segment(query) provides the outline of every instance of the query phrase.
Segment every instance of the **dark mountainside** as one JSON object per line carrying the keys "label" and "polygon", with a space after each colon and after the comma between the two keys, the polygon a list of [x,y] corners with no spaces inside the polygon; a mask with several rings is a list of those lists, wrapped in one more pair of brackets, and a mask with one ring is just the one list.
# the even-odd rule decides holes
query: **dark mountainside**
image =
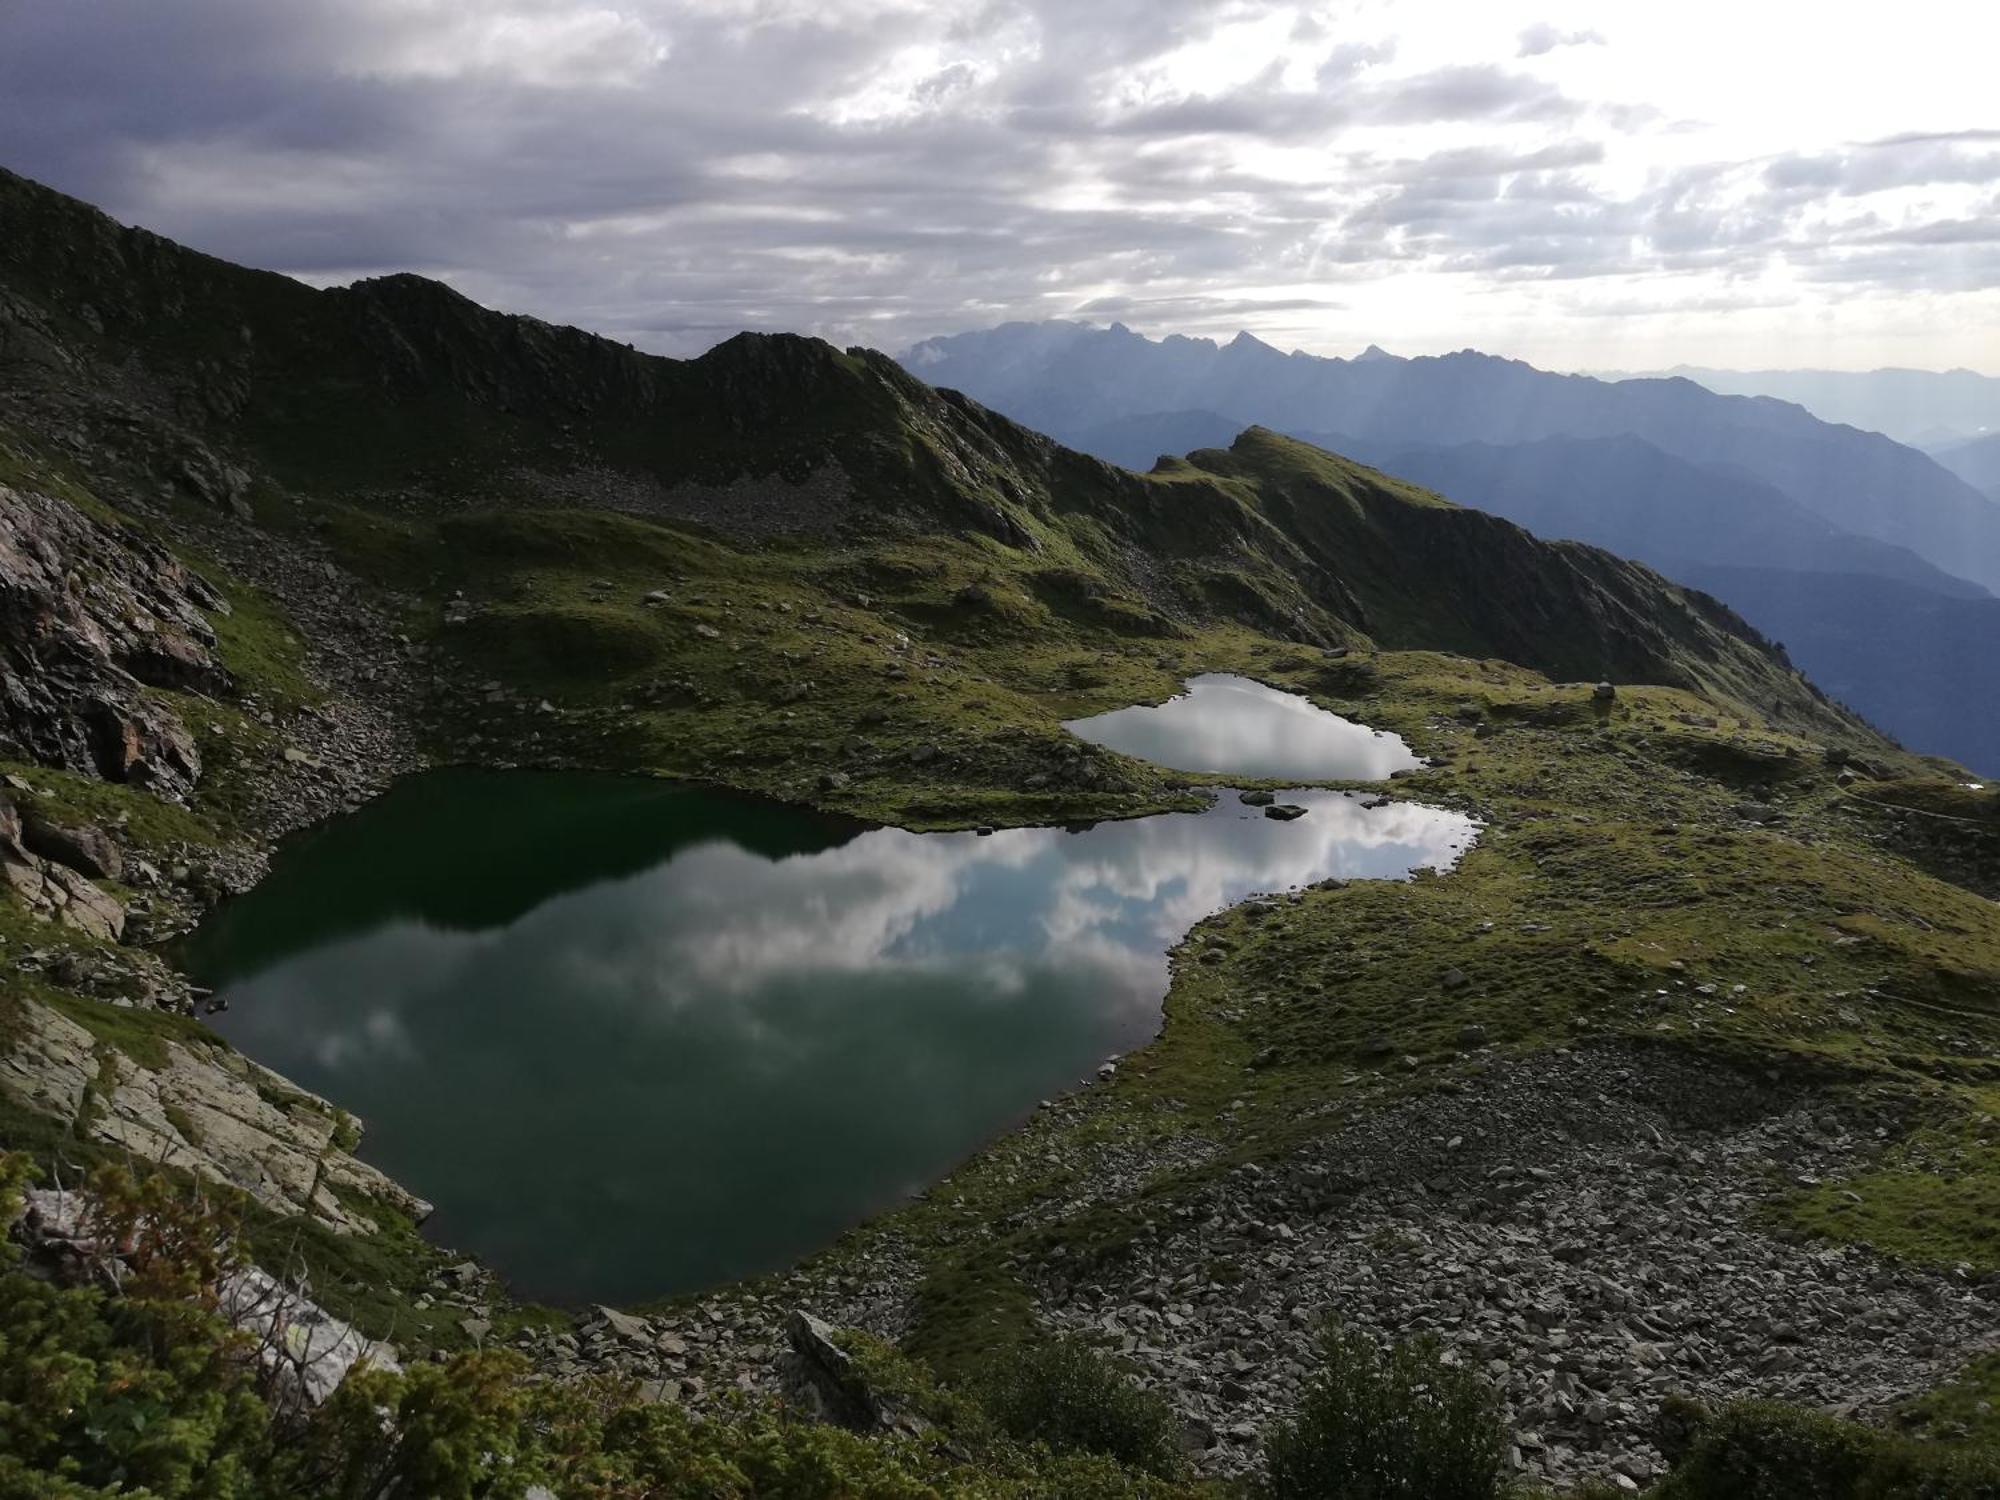
{"label": "dark mountainside", "polygon": [[1245,334],[1224,345],[1180,337],[1150,341],[1119,325],[1102,331],[1071,323],[1021,324],[926,341],[903,356],[910,368],[936,384],[960,389],[1027,424],[1069,431],[1150,412],[1205,411],[1290,432],[1339,432],[1362,440],[1440,446],[1474,442],[1512,444],[1554,437],[1593,438],[1635,436],[1690,462],[1739,470],[1775,487],[1841,529],[1910,549],[1937,567],[1988,587],[2000,587],[2000,507],[1922,454],[1876,434],[1821,422],[1801,407],[1766,398],[1720,397],[1687,380],[1601,381],[1540,371],[1526,364],[1467,351],[1443,357],[1340,360],[1280,352]]}
{"label": "dark mountainside", "polygon": [[1990,647],[2000,639],[2000,602],[1976,586],[1934,568],[1904,549],[1839,532],[1767,486],[1743,476],[1683,463],[1636,439],[1552,440],[1508,447],[1386,448],[1323,439],[1324,444],[1550,537],[1573,537],[1646,562],[1666,575],[1723,599],[1774,640],[1827,692],[1913,747],[1954,758],[1990,774],[2000,770],[2000,659]]}
{"label": "dark mountainside", "polygon": [[[484,308],[416,276],[325,292],[193,253],[16,177],[0,176],[0,1219],[0,1494],[78,1500],[357,1496],[1306,1500],[1385,1484],[1401,1495],[1739,1500],[1745,1495],[1921,1500],[2000,1493],[1999,799],[1955,764],[1911,755],[1829,700],[1723,604],[1592,546],[1553,541],[1260,426],[1139,475],[1073,451],[877,355],[790,336],[742,336],[684,362]],[[1350,812],[1394,849],[1435,808],[1476,821],[1471,847],[1399,879],[1331,878],[1197,916],[1206,870],[1163,868],[1174,917],[1157,1036],[1077,1078],[952,1170],[783,1271],[632,1309],[533,1306],[478,1261],[420,1231],[431,1206],[375,1166],[352,1100],[317,1098],[227,1044],[178,940],[264,876],[281,841],[301,832],[337,845],[407,771],[626,775],[616,828],[560,812],[438,839],[314,913],[340,928],[407,914],[416,889],[472,942],[559,889],[712,830],[647,810],[661,781],[746,801],[771,855],[875,821],[998,855],[979,833],[1209,811],[1241,834],[1319,842]],[[1320,781],[1303,813],[1262,777],[1216,806],[1203,778],[1086,743],[1065,722],[1171,696],[1201,672],[1240,673],[1403,740],[1423,763],[1363,785]],[[549,1186],[520,1171],[518,1215],[547,1221]],[[411,1064],[475,1081],[448,1044]],[[604,1183],[580,1139],[565,1185]],[[550,984],[555,1009],[595,979]]]}
{"label": "dark mountainside", "polygon": [[2000,774],[2000,599],[1955,597],[1878,576],[1749,568],[1691,562],[1670,569],[1678,579],[1727,599],[1753,601],[1744,607],[1835,699],[1864,708],[1870,719],[1908,743],[1958,760],[1989,778]]}
{"label": "dark mountainside", "polygon": [[[1832,722],[1824,705],[1734,614],[1637,566],[1582,546],[1541,544],[1515,528],[1262,431],[1154,476],[1137,477],[1065,449],[964,398],[923,385],[885,356],[790,336],[742,335],[689,362],[652,357],[571,329],[485,311],[439,284],[398,276],[323,292],[186,251],[13,176],[0,181],[0,275],[11,292],[4,326],[11,414],[84,460],[100,447],[133,454],[198,497],[252,509],[252,470],[283,484],[396,505],[414,491],[466,505],[502,486],[560,501],[581,477],[605,504],[738,534],[784,529],[887,538],[941,528],[982,536],[1060,569],[1079,564],[1170,621],[1221,614],[1331,644],[1363,631],[1385,646],[1499,656],[1559,677],[1646,681],[1709,689],[1805,722]],[[77,388],[77,350],[104,378]]]}

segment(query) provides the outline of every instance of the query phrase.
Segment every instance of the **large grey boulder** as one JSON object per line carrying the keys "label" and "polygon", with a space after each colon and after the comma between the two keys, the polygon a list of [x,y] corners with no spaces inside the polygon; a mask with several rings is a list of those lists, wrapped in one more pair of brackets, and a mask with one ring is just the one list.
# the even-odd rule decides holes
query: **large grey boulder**
{"label": "large grey boulder", "polygon": [[804,1309],[794,1309],[787,1317],[785,1329],[789,1350],[782,1372],[791,1398],[819,1418],[858,1432],[916,1435],[929,1430],[929,1424],[894,1397],[872,1388],[853,1357],[836,1343],[837,1330]]}
{"label": "large grey boulder", "polygon": [[123,871],[123,855],[117,843],[103,830],[89,825],[66,826],[54,823],[31,813],[23,820],[21,840],[30,852],[94,879],[119,879]]}

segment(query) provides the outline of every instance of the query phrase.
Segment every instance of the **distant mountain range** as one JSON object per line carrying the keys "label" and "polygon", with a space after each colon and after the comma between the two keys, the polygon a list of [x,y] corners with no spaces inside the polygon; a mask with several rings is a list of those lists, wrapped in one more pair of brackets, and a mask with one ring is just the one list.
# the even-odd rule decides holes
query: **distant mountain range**
{"label": "distant mountain range", "polygon": [[1143,470],[1159,456],[1227,445],[1246,425],[1267,425],[1551,536],[1591,541],[1715,593],[1786,646],[1815,680],[1917,748],[2000,770],[2000,693],[2000,617],[2000,507],[1958,472],[1883,436],[1821,421],[1794,404],[1716,394],[1682,377],[1614,382],[1551,373],[1477,353],[1404,360],[1375,349],[1352,361],[1282,353],[1244,334],[1227,344],[1060,323],[1020,324],[924,342],[903,357],[930,381],[958,388],[1090,454]]}
{"label": "distant mountain range", "polygon": [[1553,437],[1638,437],[1683,460],[1757,477],[1841,529],[1908,548],[1936,566],[1990,589],[2000,588],[2000,506],[1924,454],[1876,434],[1822,422],[1798,406],[1765,398],[1722,397],[1686,379],[1607,381],[1542,371],[1524,363],[1468,351],[1440,357],[1337,359],[1279,351],[1244,333],[1225,344],[1176,336],[1154,342],[1117,323],[1105,330],[1067,322],[1005,324],[993,330],[925,341],[903,355],[905,365],[928,381],[957,389],[1057,437],[1129,417],[1161,412],[1202,411],[1287,432],[1337,432],[1368,441],[1432,445],[1520,443]]}
{"label": "distant mountain range", "polygon": [[2000,503],[2000,431],[1983,437],[1933,450],[1932,455],[1938,463]]}
{"label": "distant mountain range", "polygon": [[1941,371],[1889,368],[1860,372],[1812,370],[1770,370],[1746,371],[1680,366],[1657,372],[1597,372],[1603,379],[1687,378],[1719,394],[1769,397],[1795,402],[1822,419],[1883,433],[1899,441],[1933,452],[1981,434],[2000,433],[2000,378],[1964,369]]}

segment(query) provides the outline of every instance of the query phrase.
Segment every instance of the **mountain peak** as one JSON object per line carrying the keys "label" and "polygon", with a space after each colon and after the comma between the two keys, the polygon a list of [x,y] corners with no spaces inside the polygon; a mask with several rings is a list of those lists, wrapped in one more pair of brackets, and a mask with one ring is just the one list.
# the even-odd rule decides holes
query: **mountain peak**
{"label": "mountain peak", "polygon": [[1403,358],[1387,351],[1378,344],[1370,343],[1360,355],[1356,356],[1356,362],[1377,362],[1382,361],[1403,362]]}

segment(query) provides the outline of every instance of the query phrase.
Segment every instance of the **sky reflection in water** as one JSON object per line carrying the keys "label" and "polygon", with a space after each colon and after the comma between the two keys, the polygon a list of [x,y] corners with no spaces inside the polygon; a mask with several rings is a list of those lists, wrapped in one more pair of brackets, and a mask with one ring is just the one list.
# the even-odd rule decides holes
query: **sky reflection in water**
{"label": "sky reflection in water", "polygon": [[1234,674],[1204,674],[1188,679],[1185,692],[1162,705],[1130,707],[1067,723],[1065,727],[1084,740],[1169,768],[1214,775],[1311,780],[1377,780],[1422,763],[1398,736],[1366,727],[1320,709],[1300,695],[1283,692]]}
{"label": "sky reflection in water", "polygon": [[783,1264],[936,1177],[1046,1095],[1155,1033],[1167,950],[1196,919],[1243,896],[1336,876],[1399,876],[1418,865],[1448,866],[1471,833],[1463,817],[1402,804],[1369,812],[1339,793],[1295,793],[1311,815],[1282,825],[1226,796],[1209,812],[990,836],[863,830],[766,804],[610,777],[448,772],[419,777],[283,855],[270,879],[199,933],[189,960],[231,1000],[221,1027],[239,1048],[362,1116],[369,1128],[363,1154],[437,1204],[441,1240],[482,1254],[532,1296],[612,1301],[664,1294]]}

